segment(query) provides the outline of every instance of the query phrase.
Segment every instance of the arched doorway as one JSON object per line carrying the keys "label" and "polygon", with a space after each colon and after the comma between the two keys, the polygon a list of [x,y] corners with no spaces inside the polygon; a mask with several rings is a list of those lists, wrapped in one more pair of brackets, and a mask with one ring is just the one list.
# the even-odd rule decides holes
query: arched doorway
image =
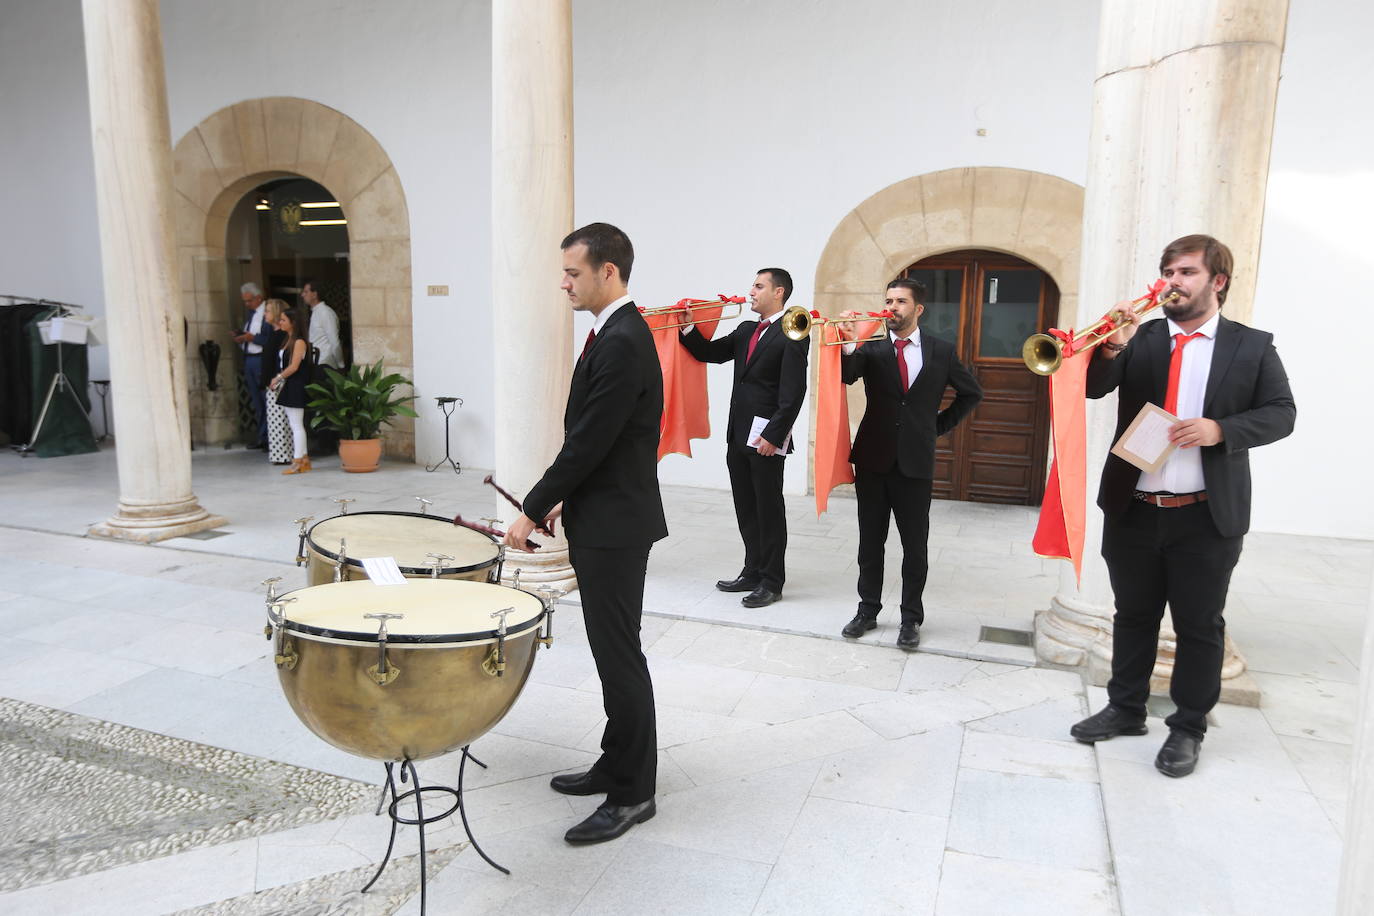
{"label": "arched doorway", "polygon": [[[245,193],[230,212],[226,229],[225,267],[231,323],[244,320],[237,292],[246,281],[256,283],[268,298],[278,298],[293,306],[305,304],[300,295],[304,283],[310,281],[323,300],[337,314],[344,364],[351,362],[352,342],[348,221],[338,199],[321,184],[297,175],[268,180]],[[243,441],[257,442],[256,418],[239,371],[238,430]],[[312,453],[320,454],[318,443],[311,442]]]}
{"label": "arched doorway", "polygon": [[1021,357],[1022,343],[1029,335],[1049,325],[1058,313],[1058,289],[1052,277],[1024,260],[994,251],[967,249],[925,258],[898,274],[925,283],[928,297],[920,324],[923,331],[954,343],[960,360],[974,372],[984,390],[984,398],[969,419],[937,443],[933,495],[938,498],[1025,505],[1039,504],[1043,495],[1045,461],[1048,438],[1048,387],[1045,379],[1026,370]]}
{"label": "arched doorway", "polygon": [[[1077,311],[1077,291],[1084,194],[1082,187],[1055,176],[1025,170],[990,167],[969,167],[933,172],[907,178],[877,191],[840,219],[823,249],[816,270],[814,308],[831,317],[846,309],[870,310],[880,308],[886,283],[909,268],[948,253],[976,251],[1014,255],[1015,262],[1041,270],[1057,291],[1057,310],[1053,299],[1046,299],[1043,326],[1072,324]],[[1043,448],[1032,447],[1033,500],[1039,500],[1046,468]],[[862,388],[849,386],[850,422],[856,426],[864,408]],[[811,443],[815,443],[816,397],[811,398]],[[1043,436],[1047,433],[1048,417],[1034,418]],[[813,358],[811,382],[814,392],[819,361]],[[1004,361],[1007,373],[1016,371],[1014,364]],[[950,335],[933,324],[931,333]],[[999,296],[1008,289],[999,277]],[[965,436],[973,424],[965,424]],[[814,468],[814,450],[809,456]]]}
{"label": "arched doorway", "polygon": [[[355,362],[371,363],[382,357],[389,368],[411,378],[413,374],[412,289],[408,208],[400,179],[384,149],[365,128],[335,109],[301,98],[262,98],[238,102],[207,117],[177,141],[173,153],[177,258],[180,264],[183,312],[188,321],[188,352],[192,437],[197,444],[222,444],[237,437],[236,386],[227,374],[236,366],[232,359],[220,360],[216,386],[211,388],[197,351],[201,341],[214,340],[224,346],[239,323],[226,321],[225,302],[238,305],[237,288],[229,285],[225,244],[229,215],[248,192],[276,179],[308,178],[327,189],[346,214],[349,244],[349,301]],[[384,446],[387,456],[414,459],[414,421],[404,417],[386,432]]]}

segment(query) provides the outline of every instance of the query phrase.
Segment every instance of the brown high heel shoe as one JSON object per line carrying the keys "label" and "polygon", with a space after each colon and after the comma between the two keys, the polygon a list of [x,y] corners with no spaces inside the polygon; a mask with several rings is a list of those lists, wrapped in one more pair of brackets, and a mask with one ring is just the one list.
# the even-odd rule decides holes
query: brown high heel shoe
{"label": "brown high heel shoe", "polygon": [[298,474],[308,472],[312,470],[309,455],[302,458],[295,460],[290,467],[282,471],[282,475]]}

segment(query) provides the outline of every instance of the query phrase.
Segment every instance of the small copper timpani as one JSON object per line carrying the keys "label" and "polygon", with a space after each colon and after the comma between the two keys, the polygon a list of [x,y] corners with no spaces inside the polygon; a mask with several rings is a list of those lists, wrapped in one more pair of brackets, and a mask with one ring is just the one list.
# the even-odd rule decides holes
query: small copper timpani
{"label": "small copper timpani", "polygon": [[381,586],[365,580],[310,586],[269,600],[268,636],[273,639],[280,684],[293,710],[309,729],[331,745],[364,757],[387,761],[418,761],[466,746],[491,729],[511,708],[529,677],[539,643],[551,644],[552,637],[539,629],[549,616],[545,602],[525,591],[493,584],[447,579],[411,579],[403,585]]}
{"label": "small copper timpani", "polygon": [[307,529],[309,519],[299,520],[301,526],[297,565],[308,564],[307,580],[311,586],[366,577],[361,560],[374,557],[394,557],[404,576],[494,582],[499,578],[500,546],[490,535],[457,526],[443,517],[395,511],[366,511],[339,515],[319,521]]}

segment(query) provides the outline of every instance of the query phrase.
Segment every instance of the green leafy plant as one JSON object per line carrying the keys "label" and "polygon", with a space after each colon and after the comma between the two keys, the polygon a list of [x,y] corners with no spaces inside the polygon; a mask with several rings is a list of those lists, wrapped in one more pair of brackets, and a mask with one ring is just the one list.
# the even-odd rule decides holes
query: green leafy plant
{"label": "green leafy plant", "polygon": [[369,366],[350,366],[344,373],[325,366],[326,382],[307,385],[306,392],[314,397],[307,405],[315,413],[311,427],[327,426],[337,431],[341,438],[359,440],[379,438],[380,427],[398,416],[417,417],[416,411],[405,405],[415,400],[414,396],[395,397],[397,387],[412,384],[398,373],[385,374],[382,359]]}

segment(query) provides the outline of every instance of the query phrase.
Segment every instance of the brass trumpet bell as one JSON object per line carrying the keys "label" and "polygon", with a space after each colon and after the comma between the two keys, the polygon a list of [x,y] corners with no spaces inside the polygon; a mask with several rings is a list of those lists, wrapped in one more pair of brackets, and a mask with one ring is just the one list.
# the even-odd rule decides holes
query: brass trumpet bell
{"label": "brass trumpet bell", "polygon": [[780,326],[783,332],[790,340],[797,341],[805,339],[809,336],[814,321],[810,311],[799,305],[794,305],[785,310],[780,319]]}
{"label": "brass trumpet bell", "polygon": [[1047,376],[1058,371],[1063,361],[1063,341],[1046,333],[1036,333],[1027,338],[1023,345],[1022,352],[1023,361],[1029,370],[1038,375]]}

